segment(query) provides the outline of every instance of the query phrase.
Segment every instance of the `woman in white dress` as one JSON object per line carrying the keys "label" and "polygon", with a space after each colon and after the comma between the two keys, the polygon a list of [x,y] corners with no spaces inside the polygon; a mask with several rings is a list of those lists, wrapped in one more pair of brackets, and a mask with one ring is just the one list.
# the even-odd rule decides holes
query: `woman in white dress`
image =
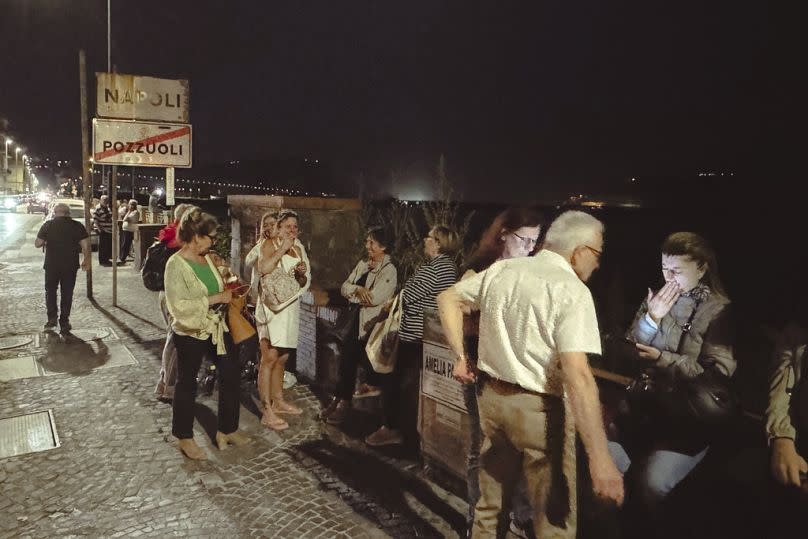
{"label": "woman in white dress", "polygon": [[257,262],[263,245],[266,240],[272,240],[277,237],[277,222],[278,214],[277,210],[271,210],[263,214],[261,220],[260,231],[256,243],[246,256],[245,261],[245,266],[251,270],[251,281],[250,296],[257,304],[258,300],[258,290],[261,276],[257,267]]}
{"label": "woman in white dress", "polygon": [[277,217],[277,235],[264,236],[256,265],[257,272],[262,277],[272,272],[280,264],[285,272],[294,276],[301,288],[291,298],[273,307],[269,306],[264,293],[259,286],[259,298],[256,309],[256,319],[261,351],[261,363],[258,383],[263,409],[262,424],[278,431],[289,427],[288,423],[278,414],[298,414],[302,412],[299,408],[285,401],[283,397],[283,380],[285,364],[291,350],[297,347],[299,327],[300,297],[308,290],[311,280],[310,264],[306,251],[298,237],[298,218],[295,212],[283,209]]}

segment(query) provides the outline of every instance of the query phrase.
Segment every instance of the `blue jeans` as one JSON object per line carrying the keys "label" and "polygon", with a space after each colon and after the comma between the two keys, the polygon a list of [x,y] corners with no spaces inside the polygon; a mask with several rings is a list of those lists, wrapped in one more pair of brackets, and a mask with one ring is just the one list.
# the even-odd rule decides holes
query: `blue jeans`
{"label": "blue jeans", "polygon": [[[662,449],[653,450],[643,461],[637,477],[637,493],[642,503],[647,506],[655,506],[665,498],[703,459],[708,451],[709,447],[694,455],[689,455],[670,450]],[[616,442],[609,441],[609,452],[617,468],[624,474],[633,463],[622,446]]]}

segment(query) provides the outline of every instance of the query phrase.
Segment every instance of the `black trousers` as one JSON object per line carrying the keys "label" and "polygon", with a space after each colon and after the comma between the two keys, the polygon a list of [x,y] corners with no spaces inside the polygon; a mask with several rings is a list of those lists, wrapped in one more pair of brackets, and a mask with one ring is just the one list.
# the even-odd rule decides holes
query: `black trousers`
{"label": "black trousers", "polygon": [[339,369],[339,379],[336,386],[335,395],[337,398],[350,401],[353,395],[356,382],[358,366],[361,364],[366,374],[366,381],[369,385],[378,386],[382,383],[384,376],[375,372],[371,366],[366,353],[365,347],[367,343],[366,339],[358,340],[358,316],[353,326],[355,326],[352,332],[355,337],[351,340],[344,343],[342,348]]}
{"label": "black trousers", "polygon": [[99,231],[98,259],[100,264],[111,264],[112,248],[112,232]]}
{"label": "black trousers", "polygon": [[225,339],[228,353],[219,357],[211,338],[202,340],[192,337],[175,334],[174,340],[177,351],[177,381],[174,394],[173,403],[172,434],[179,439],[193,438],[194,407],[197,390],[197,376],[204,357],[212,357],[217,367],[219,388],[218,401],[218,430],[226,435],[238,430],[239,416],[240,363],[233,352],[234,348],[229,334],[225,333]]}
{"label": "black trousers", "polygon": [[[70,317],[73,295],[77,273],[77,268],[54,268],[48,267],[45,272],[45,287],[47,316],[49,320],[59,318],[62,323],[68,322]],[[61,288],[61,294],[60,309],[57,311],[57,288]]]}
{"label": "black trousers", "polygon": [[120,245],[119,260],[122,263],[124,263],[129,255],[133,242],[134,232],[130,231],[121,231]]}
{"label": "black trousers", "polygon": [[[417,419],[417,412],[418,394],[420,381],[418,375],[422,361],[423,341],[416,341],[412,342],[400,341],[397,360],[393,371],[388,374],[379,375],[382,379],[382,396],[383,424],[391,429],[404,429],[411,437],[415,430]],[[402,422],[402,412],[405,414]]]}

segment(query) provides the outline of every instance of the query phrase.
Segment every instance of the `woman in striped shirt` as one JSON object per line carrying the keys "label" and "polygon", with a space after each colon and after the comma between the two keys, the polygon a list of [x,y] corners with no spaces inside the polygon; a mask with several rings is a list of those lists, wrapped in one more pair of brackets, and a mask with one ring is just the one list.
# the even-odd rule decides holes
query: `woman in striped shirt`
{"label": "woman in striped shirt", "polygon": [[[382,392],[383,424],[378,430],[366,437],[366,444],[373,446],[378,446],[404,443],[400,428],[401,390],[404,369],[417,369],[421,362],[422,354],[423,321],[424,309],[429,308],[437,310],[436,296],[457,282],[458,269],[452,257],[460,247],[460,241],[456,232],[445,226],[439,225],[432,228],[424,240],[424,250],[427,260],[405,284],[402,290],[402,314],[399,332],[400,339],[397,362],[393,372],[383,377]],[[417,417],[417,390],[414,395],[407,394],[408,399],[414,398],[415,406],[406,406],[413,418]]]}

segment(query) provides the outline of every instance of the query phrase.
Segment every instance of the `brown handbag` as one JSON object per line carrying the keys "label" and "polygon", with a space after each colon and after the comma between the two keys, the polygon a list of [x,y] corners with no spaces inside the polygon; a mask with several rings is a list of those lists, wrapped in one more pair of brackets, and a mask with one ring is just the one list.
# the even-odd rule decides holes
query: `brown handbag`
{"label": "brown handbag", "polygon": [[246,297],[249,290],[249,286],[246,285],[232,290],[233,294],[232,301],[228,304],[227,317],[227,324],[234,344],[239,344],[253,336],[256,335],[256,329],[242,313],[246,306]]}
{"label": "brown handbag", "polygon": [[[250,285],[242,285],[234,288],[230,288],[232,293],[232,298],[227,307],[226,322],[232,339],[234,344],[239,344],[253,336],[257,333],[253,324],[242,314],[246,306],[246,298],[250,288]],[[238,282],[238,277],[232,273],[231,268],[218,255],[212,254],[213,260],[224,282],[226,287],[233,285]]]}

